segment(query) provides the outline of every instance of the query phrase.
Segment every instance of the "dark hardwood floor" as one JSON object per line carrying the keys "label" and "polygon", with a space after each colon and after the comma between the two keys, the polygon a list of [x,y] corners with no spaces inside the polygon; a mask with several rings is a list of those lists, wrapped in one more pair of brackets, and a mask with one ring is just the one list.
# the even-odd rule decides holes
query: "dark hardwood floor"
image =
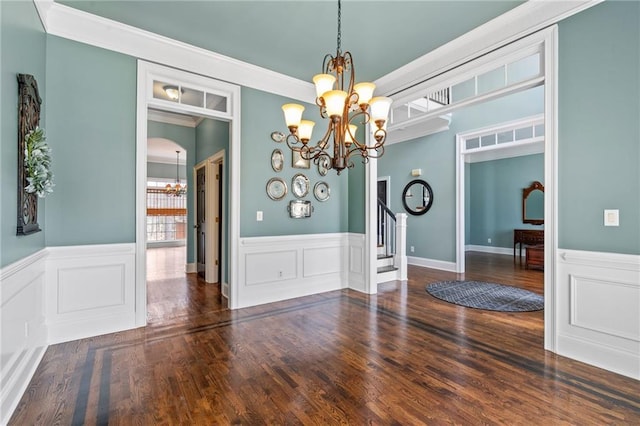
{"label": "dark hardwood floor", "polygon": [[[217,286],[205,284],[192,275],[171,278],[149,277],[149,327],[51,346],[12,418],[13,425],[91,424],[182,425],[243,424],[513,424],[640,425],[640,382],[543,351],[543,312],[505,313],[464,308],[438,300],[425,293],[425,285],[433,281],[463,278],[456,274],[410,266],[408,282],[382,283],[376,296],[343,290],[235,311],[226,310]],[[468,253],[466,278],[518,285],[541,294],[543,274],[520,266],[509,256]]]}

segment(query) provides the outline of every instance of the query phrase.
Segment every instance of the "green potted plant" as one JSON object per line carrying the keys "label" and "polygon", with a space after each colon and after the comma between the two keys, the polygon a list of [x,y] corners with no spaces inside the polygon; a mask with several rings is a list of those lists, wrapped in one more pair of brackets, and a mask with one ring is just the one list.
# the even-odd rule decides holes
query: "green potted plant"
{"label": "green potted plant", "polygon": [[41,198],[45,197],[48,193],[53,193],[53,174],[51,170],[51,159],[50,154],[51,150],[45,141],[44,129],[37,127],[28,133],[25,138],[24,163],[26,175],[27,185],[24,189],[28,193],[35,193]]}

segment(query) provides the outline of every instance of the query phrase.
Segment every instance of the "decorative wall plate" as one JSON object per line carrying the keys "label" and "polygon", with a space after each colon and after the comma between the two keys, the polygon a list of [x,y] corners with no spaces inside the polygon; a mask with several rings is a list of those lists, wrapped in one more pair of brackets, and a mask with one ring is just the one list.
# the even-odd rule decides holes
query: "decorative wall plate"
{"label": "decorative wall plate", "polygon": [[290,218],[303,218],[310,217],[313,210],[313,208],[310,201],[298,200],[291,200],[287,208],[290,214]]}
{"label": "decorative wall plate", "polygon": [[323,202],[327,200],[329,198],[330,194],[330,190],[329,185],[325,182],[319,182],[315,184],[313,191],[315,197],[318,201]]}
{"label": "decorative wall plate", "polygon": [[285,137],[285,136],[282,132],[276,131],[275,131],[271,133],[271,138],[274,142],[278,142],[279,143],[283,141]]}
{"label": "decorative wall plate", "polygon": [[292,179],[292,193],[298,198],[302,198],[308,194],[310,185],[309,179],[303,174],[295,174]]}
{"label": "decorative wall plate", "polygon": [[320,157],[318,160],[318,171],[321,176],[325,176],[328,172],[330,166],[329,159],[325,157]]}
{"label": "decorative wall plate", "polygon": [[278,172],[283,170],[284,162],[284,156],[281,150],[280,149],[276,149],[272,152],[271,159],[271,165],[274,171]]}
{"label": "decorative wall plate", "polygon": [[268,182],[266,186],[266,191],[268,196],[273,200],[279,200],[283,198],[287,193],[287,184],[280,178],[271,178]]}

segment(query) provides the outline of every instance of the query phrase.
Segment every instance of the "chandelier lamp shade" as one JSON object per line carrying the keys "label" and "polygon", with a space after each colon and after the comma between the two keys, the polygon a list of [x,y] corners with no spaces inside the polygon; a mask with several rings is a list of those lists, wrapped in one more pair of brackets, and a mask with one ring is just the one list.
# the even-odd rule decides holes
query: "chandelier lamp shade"
{"label": "chandelier lamp shade", "polygon": [[[316,93],[316,103],[323,119],[328,119],[328,126],[325,134],[315,143],[311,143],[315,122],[302,119],[304,106],[292,103],[286,104],[282,106],[289,133],[286,139],[287,144],[292,151],[299,152],[303,159],[313,160],[315,164],[322,160],[327,162],[339,174],[343,170],[354,166],[350,156],[360,155],[365,163],[370,158],[378,158],[384,154],[384,145],[386,138],[386,121],[392,101],[389,97],[374,97],[375,84],[368,82],[355,83],[355,68],[351,52],[341,52],[341,1],[338,0],[338,30],[336,55],[327,54],[324,59],[321,73],[313,77]],[[359,124],[363,125],[370,124],[372,129],[372,138],[371,145],[360,141],[355,137]]]}
{"label": "chandelier lamp shade", "polygon": [[180,152],[178,149],[176,152],[177,156],[176,163],[176,180],[175,185],[167,184],[165,188],[165,193],[169,196],[181,197],[186,193],[187,189],[187,185],[181,186],[179,178],[179,158]]}

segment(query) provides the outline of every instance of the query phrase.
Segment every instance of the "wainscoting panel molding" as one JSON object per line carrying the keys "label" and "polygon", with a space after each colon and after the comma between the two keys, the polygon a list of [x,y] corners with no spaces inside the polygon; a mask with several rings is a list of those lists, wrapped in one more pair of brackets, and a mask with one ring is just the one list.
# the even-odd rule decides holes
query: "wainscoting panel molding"
{"label": "wainscoting panel molding", "polygon": [[134,328],[135,324],[135,244],[123,244],[57,247],[48,248],[47,268],[46,312],[49,328],[49,344],[57,343]]}
{"label": "wainscoting panel molding", "polygon": [[47,330],[44,312],[45,262],[47,251],[44,249],[5,267],[0,272],[0,312],[1,336],[0,347],[1,351],[0,360],[0,424],[7,424],[10,417],[28,385],[47,348]]}
{"label": "wainscoting panel molding", "polygon": [[558,325],[558,353],[636,379],[640,379],[640,256],[567,250],[558,249],[557,313]]}
{"label": "wainscoting panel molding", "polygon": [[345,269],[345,259],[344,252],[345,248],[340,245],[330,247],[312,247],[303,249],[303,263],[304,267],[303,274],[305,278],[324,275],[341,274]]}
{"label": "wainscoting panel molding", "polygon": [[365,280],[365,234],[350,233],[348,236],[348,257],[349,264],[348,275],[348,286],[349,288],[363,292],[367,292]]}
{"label": "wainscoting panel molding", "polygon": [[291,236],[241,238],[239,246],[239,259],[238,308],[262,304],[339,289],[347,287],[348,244],[349,244],[348,234],[333,233],[329,234],[295,235]]}

